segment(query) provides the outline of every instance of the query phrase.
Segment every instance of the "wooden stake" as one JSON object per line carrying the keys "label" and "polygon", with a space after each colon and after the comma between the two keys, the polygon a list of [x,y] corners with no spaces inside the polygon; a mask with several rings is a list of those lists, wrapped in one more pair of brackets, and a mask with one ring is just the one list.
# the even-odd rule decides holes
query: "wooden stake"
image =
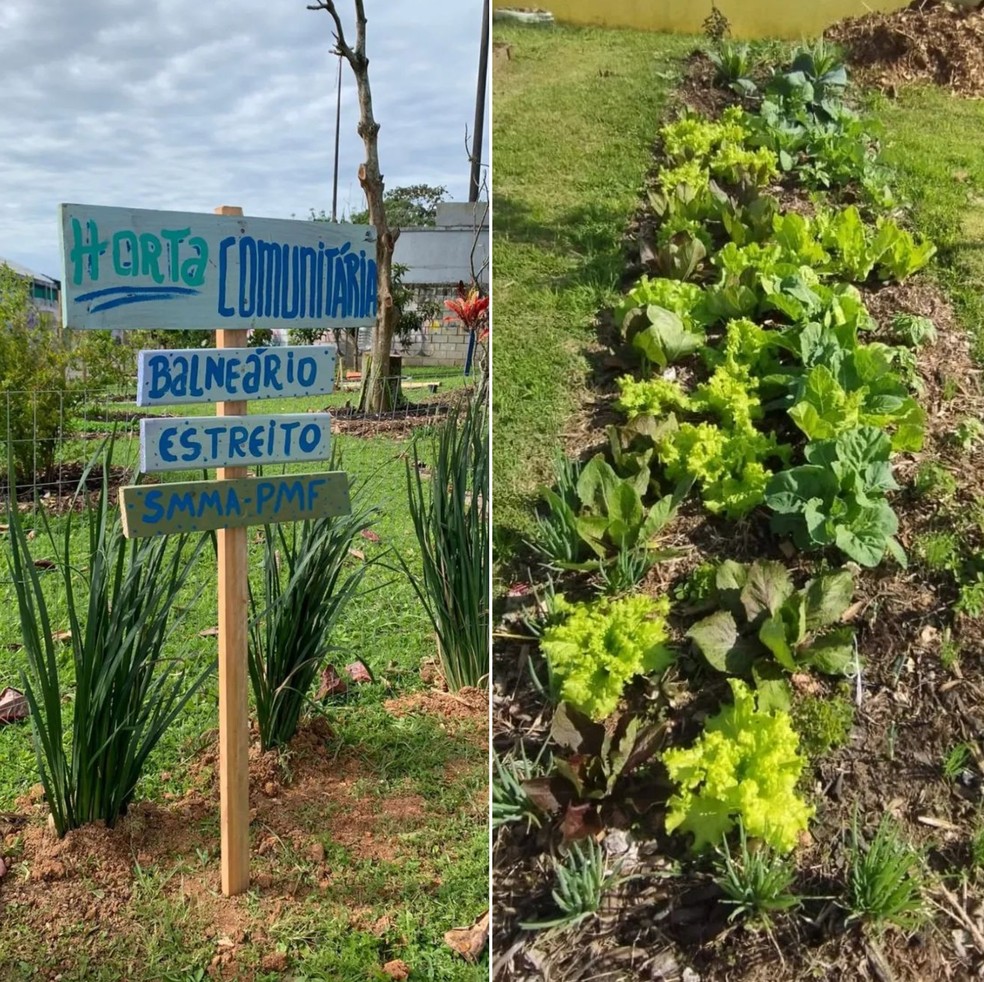
{"label": "wooden stake", "polygon": [[[219,742],[221,852],[221,882],[223,895],[230,896],[241,894],[248,889],[250,852],[249,836],[248,705],[248,583],[247,528],[224,528],[217,531],[218,559]],[[220,330],[215,333],[217,349],[247,346],[247,330]],[[249,409],[246,401],[216,403],[216,416],[245,415]],[[218,480],[247,477],[246,467],[217,468]],[[215,214],[243,216],[242,208],[233,206],[221,206],[215,209]]]}

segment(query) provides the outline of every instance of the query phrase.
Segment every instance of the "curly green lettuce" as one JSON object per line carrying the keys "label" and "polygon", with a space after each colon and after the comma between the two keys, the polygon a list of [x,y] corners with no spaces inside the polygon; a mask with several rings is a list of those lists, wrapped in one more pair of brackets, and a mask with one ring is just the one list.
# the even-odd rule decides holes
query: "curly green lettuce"
{"label": "curly green lettuce", "polygon": [[636,676],[664,671],[673,661],[676,653],[665,645],[668,635],[666,617],[669,612],[669,600],[664,597],[658,599],[642,596],[632,596],[620,599],[591,602],[570,602],[561,596],[555,599],[553,612],[560,620],[545,627],[541,639],[541,648],[548,661],[554,679],[559,682],[561,698],[593,719],[602,721],[616,709],[626,684]]}
{"label": "curly green lettuce", "polygon": [[685,410],[690,408],[689,398],[678,382],[658,377],[650,379],[639,380],[627,375],[618,379],[620,395],[615,405],[631,420],[644,415],[660,416],[673,409]]}
{"label": "curly green lettuce", "polygon": [[741,680],[729,679],[735,702],[707,720],[704,731],[692,747],[666,750],[661,758],[678,790],[669,798],[666,829],[692,834],[694,852],[719,843],[740,818],[748,835],[760,838],[780,852],[791,852],[815,811],[794,790],[806,762],[799,752],[799,738],[786,711],[766,712],[757,708],[755,693]]}
{"label": "curly green lettuce", "polygon": [[732,519],[742,516],[764,501],[766,487],[772,474],[762,461],[776,457],[782,459],[788,456],[788,447],[777,444],[775,438],[748,427],[729,431],[710,423],[702,422],[697,424],[683,423],[678,429],[662,438],[657,446],[657,453],[664,466],[666,477],[673,482],[692,476],[700,486],[705,507],[714,514],[721,513]]}
{"label": "curly green lettuce", "polygon": [[762,403],[758,395],[758,379],[752,376],[749,367],[731,362],[720,366],[706,382],[697,387],[690,402],[696,411],[715,414],[726,426],[734,430],[753,431],[753,420],[761,419],[763,415]]}

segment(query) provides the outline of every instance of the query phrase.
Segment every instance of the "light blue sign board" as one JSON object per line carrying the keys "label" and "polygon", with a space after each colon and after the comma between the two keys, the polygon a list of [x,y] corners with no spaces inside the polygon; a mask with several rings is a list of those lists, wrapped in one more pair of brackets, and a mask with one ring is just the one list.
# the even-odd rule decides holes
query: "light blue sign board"
{"label": "light blue sign board", "polygon": [[173,418],[151,417],[140,420],[140,471],[150,473],[220,467],[231,467],[325,460],[330,457],[330,413],[302,413],[292,414]]}
{"label": "light blue sign board", "polygon": [[133,486],[120,488],[120,500],[124,534],[127,538],[146,537],[331,517],[350,513],[349,480],[344,471],[327,473]]}
{"label": "light blue sign board", "polygon": [[142,406],[171,405],[328,394],[333,391],[337,353],[335,346],[312,345],[265,348],[189,349],[140,351],[138,357],[137,405]]}
{"label": "light blue sign board", "polygon": [[62,300],[64,326],[73,329],[150,329],[355,328],[375,322],[377,303],[375,228],[344,223],[292,221],[234,216],[62,204],[60,210],[63,265]]}

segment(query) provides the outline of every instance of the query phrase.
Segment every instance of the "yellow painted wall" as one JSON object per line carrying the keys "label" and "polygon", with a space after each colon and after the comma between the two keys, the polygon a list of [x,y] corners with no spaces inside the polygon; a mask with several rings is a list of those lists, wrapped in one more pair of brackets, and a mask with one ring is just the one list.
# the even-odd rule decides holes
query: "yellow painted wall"
{"label": "yellow painted wall", "polygon": [[[815,35],[834,22],[845,17],[862,15],[871,11],[897,9],[905,6],[905,0],[778,0],[718,0],[717,7],[730,20],[732,36],[748,38],[771,36],[798,39]],[[558,21],[575,24],[631,28],[696,34],[701,32],[703,22],[712,9],[711,0],[541,0],[543,7],[551,12]],[[511,0],[493,0],[493,8],[526,6]]]}

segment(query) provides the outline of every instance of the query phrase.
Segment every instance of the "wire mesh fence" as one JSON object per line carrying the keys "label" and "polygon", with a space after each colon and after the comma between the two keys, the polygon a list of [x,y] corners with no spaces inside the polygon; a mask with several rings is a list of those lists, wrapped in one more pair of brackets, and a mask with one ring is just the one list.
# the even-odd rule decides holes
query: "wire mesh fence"
{"label": "wire mesh fence", "polygon": [[[122,484],[136,477],[139,461],[140,419],[151,416],[166,417],[214,416],[215,405],[195,404],[172,407],[138,407],[135,384],[109,390],[76,388],[0,391],[0,506],[5,506],[13,491],[22,503],[38,501],[56,511],[71,501],[90,462],[108,438],[113,437],[113,484]],[[359,408],[361,380],[344,379],[331,396],[255,400],[250,405],[250,412],[268,414],[328,411],[332,417],[332,439],[356,471],[364,461],[375,471],[384,460],[403,471],[403,445],[421,428],[437,426],[457,404],[473,395],[475,382],[458,368],[410,369],[400,377],[386,380],[387,387],[399,395],[396,407],[384,412],[369,412]],[[185,481],[203,477],[204,471],[184,470],[142,478],[162,482]],[[367,452],[367,443],[383,440],[398,447],[396,454]],[[93,489],[102,481],[101,471],[97,465],[87,477]],[[285,465],[287,470],[311,469],[312,464]]]}

